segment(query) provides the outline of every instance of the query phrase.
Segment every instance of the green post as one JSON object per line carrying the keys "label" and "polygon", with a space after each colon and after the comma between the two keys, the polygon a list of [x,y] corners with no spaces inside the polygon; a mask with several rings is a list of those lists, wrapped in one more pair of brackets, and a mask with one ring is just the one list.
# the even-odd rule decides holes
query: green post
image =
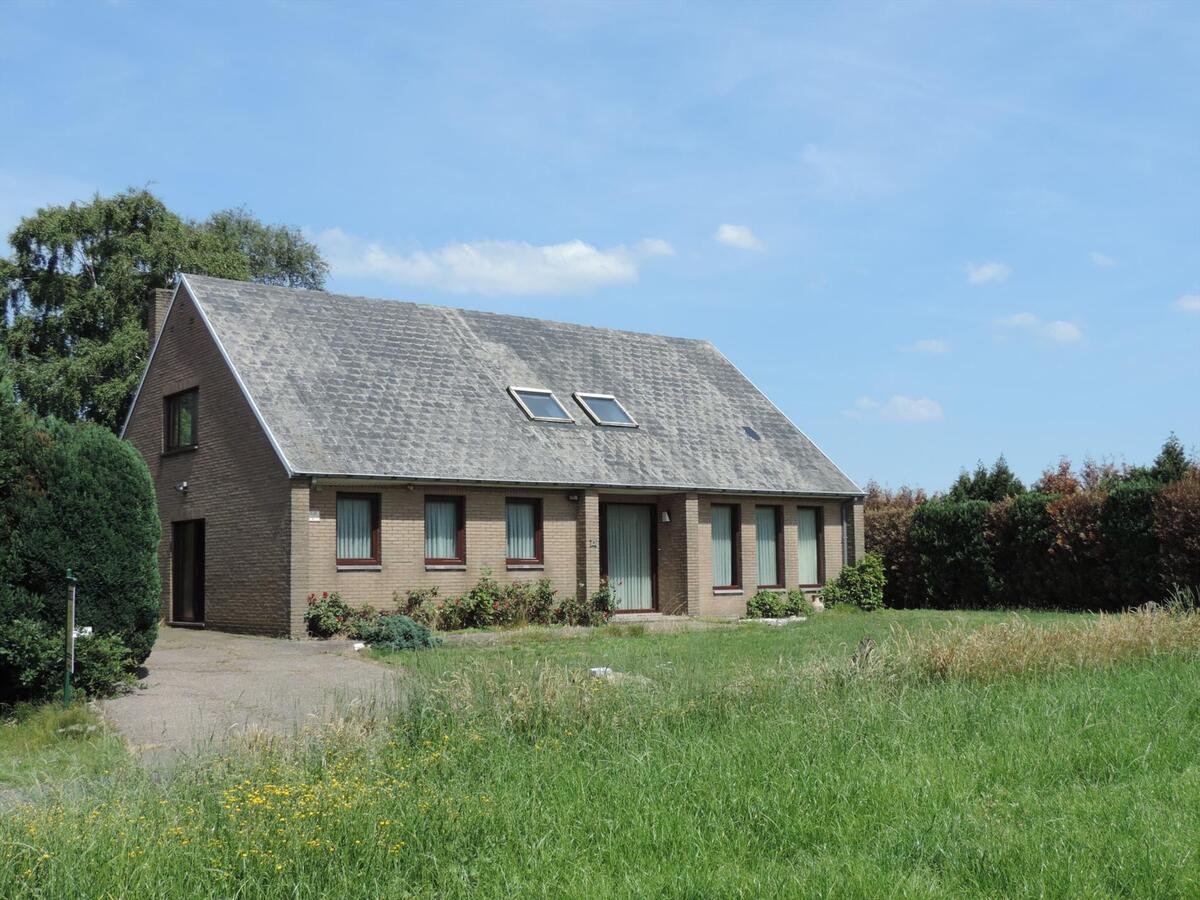
{"label": "green post", "polygon": [[63,706],[70,706],[72,690],[71,682],[74,665],[76,584],[77,580],[72,570],[68,569],[66,575],[68,587],[65,646],[65,662],[63,696]]}

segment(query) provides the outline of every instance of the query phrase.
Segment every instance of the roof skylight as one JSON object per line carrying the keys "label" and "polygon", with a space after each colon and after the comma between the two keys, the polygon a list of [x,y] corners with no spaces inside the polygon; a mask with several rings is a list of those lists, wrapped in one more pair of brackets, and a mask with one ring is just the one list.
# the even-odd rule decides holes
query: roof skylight
{"label": "roof skylight", "polygon": [[610,394],[587,393],[577,392],[572,395],[592,420],[599,425],[637,428],[637,424],[617,399]]}
{"label": "roof skylight", "polygon": [[535,388],[509,387],[508,391],[526,415],[531,419],[537,421],[574,423],[574,419],[566,410],[550,390]]}

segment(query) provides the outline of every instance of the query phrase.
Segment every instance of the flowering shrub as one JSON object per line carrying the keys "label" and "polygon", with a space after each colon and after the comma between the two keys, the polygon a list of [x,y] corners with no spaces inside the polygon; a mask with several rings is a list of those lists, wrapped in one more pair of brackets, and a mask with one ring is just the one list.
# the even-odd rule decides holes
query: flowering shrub
{"label": "flowering shrub", "polygon": [[552,618],[554,622],[562,624],[592,626],[605,624],[611,619],[615,609],[615,599],[609,582],[604,578],[597,590],[589,597],[581,600],[574,594],[564,597],[554,609]]}
{"label": "flowering shrub", "polygon": [[524,591],[522,599],[524,621],[530,624],[550,624],[553,620],[556,603],[555,599],[556,593],[549,579],[543,578],[531,584],[521,584]]}
{"label": "flowering shrub", "polygon": [[549,579],[543,578],[535,582],[517,582],[502,585],[485,569],[479,581],[464,595],[441,600],[437,587],[412,589],[403,597],[396,591],[394,598],[397,610],[416,622],[438,630],[457,630],[469,628],[502,628],[533,624],[547,624],[570,621],[574,623],[583,616],[582,608],[562,611],[556,600],[556,592]]}
{"label": "flowering shrub", "polygon": [[344,630],[347,637],[354,640],[366,640],[369,633],[381,617],[381,612],[368,604],[364,604],[359,608],[352,610],[350,618],[345,622]]}
{"label": "flowering shrub", "polygon": [[320,596],[311,592],[308,597],[308,606],[305,617],[308,632],[311,636],[319,638],[329,638],[344,631],[354,614],[350,607],[343,600],[338,592],[322,592]]}

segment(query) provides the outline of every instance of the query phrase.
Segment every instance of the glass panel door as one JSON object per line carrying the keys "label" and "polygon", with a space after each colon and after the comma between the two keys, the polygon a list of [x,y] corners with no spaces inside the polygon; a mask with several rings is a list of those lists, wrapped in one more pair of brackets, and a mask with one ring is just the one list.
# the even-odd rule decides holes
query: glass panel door
{"label": "glass panel door", "polygon": [[653,576],[653,530],[654,508],[648,505],[608,504],[606,508],[606,565],[607,576],[614,593],[615,606],[619,610],[649,610],[655,607]]}

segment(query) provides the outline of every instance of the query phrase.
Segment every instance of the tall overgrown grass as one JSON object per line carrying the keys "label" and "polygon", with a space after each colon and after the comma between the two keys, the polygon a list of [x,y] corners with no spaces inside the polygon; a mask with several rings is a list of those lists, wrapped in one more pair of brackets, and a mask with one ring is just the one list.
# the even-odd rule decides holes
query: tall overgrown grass
{"label": "tall overgrown grass", "polygon": [[1164,605],[1113,615],[1104,614],[1085,622],[1046,626],[1016,616],[1010,621],[974,629],[958,627],[919,637],[906,633],[897,634],[882,662],[885,670],[944,679],[989,680],[1008,676],[1042,674],[1071,670],[1101,669],[1143,658],[1170,656],[1193,659],[1200,655],[1200,615],[1193,606]]}
{"label": "tall overgrown grass", "polygon": [[[1200,727],[1194,613],[1098,618],[844,611],[786,629],[744,628],[632,637],[612,634],[436,650],[394,658],[409,687],[392,716],[351,718],[306,739],[267,741],[219,756],[187,761],[165,781],[132,772],[119,781],[16,806],[0,817],[0,896],[480,897],[807,896],[1195,896],[1200,888]],[[1029,642],[1038,648],[1022,667],[996,668],[995,655]],[[864,635],[879,643],[866,665],[850,661]],[[624,677],[614,681],[588,677],[588,666],[608,665]],[[938,674],[929,661],[952,645],[954,663]]]}

